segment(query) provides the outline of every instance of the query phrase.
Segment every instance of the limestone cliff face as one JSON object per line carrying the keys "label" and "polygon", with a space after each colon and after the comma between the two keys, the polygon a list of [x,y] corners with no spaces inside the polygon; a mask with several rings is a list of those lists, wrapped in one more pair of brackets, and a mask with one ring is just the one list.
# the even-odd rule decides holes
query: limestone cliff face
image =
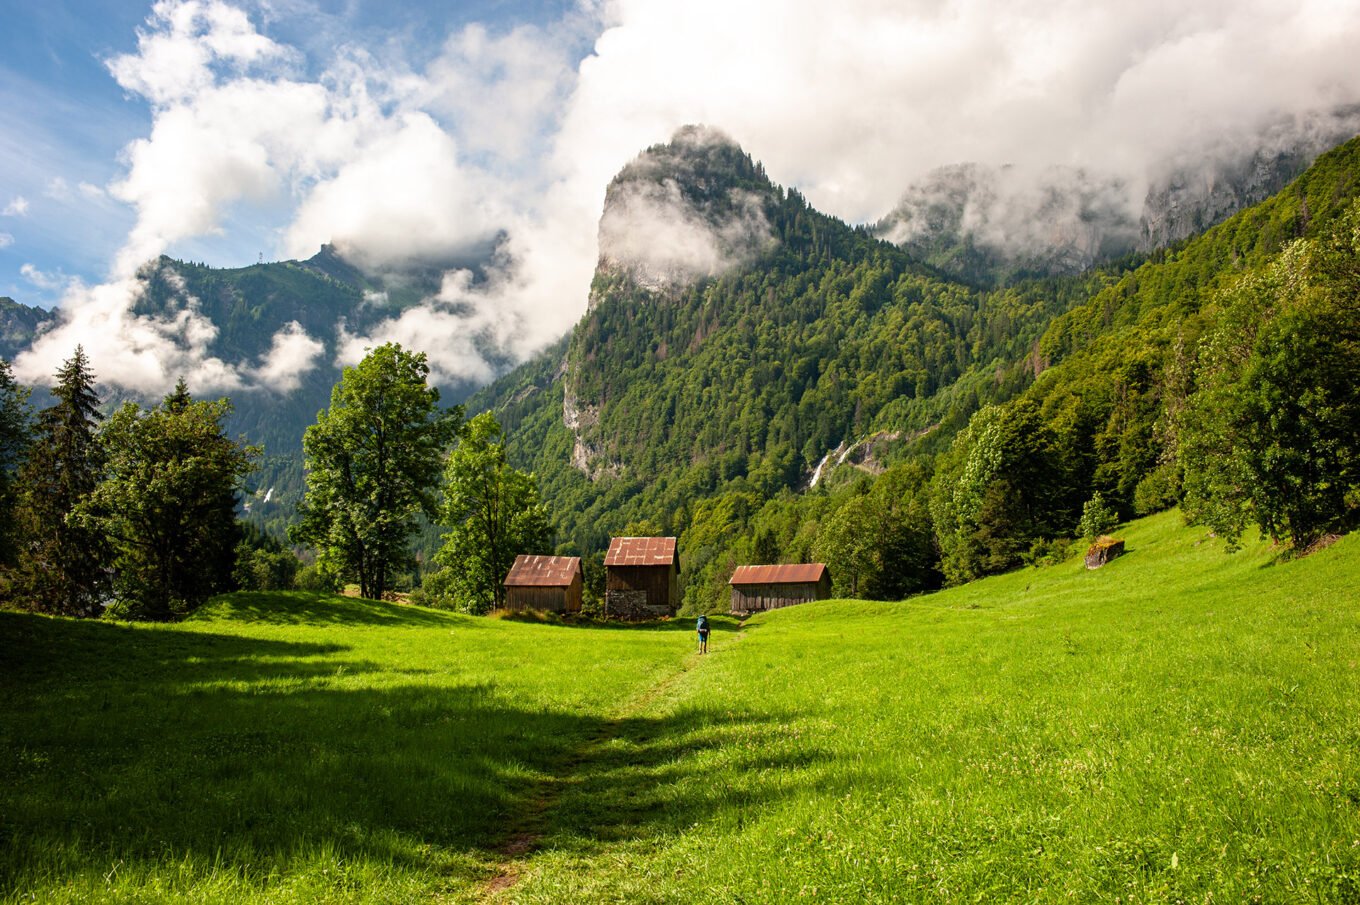
{"label": "limestone cliff face", "polygon": [[[608,342],[607,330],[598,324],[600,306],[608,299],[625,308],[681,303],[688,287],[741,268],[778,245],[769,216],[782,199],[781,191],[769,182],[762,168],[725,134],[699,125],[679,129],[670,142],[647,149],[621,171],[608,186],[599,227],[600,256],[592,283],[586,318],[573,336],[562,366],[563,424],[573,435],[572,465],[593,480],[623,471],[599,425],[607,402],[604,383],[596,375],[598,343]],[[667,350],[659,347],[654,354],[664,359]]]}

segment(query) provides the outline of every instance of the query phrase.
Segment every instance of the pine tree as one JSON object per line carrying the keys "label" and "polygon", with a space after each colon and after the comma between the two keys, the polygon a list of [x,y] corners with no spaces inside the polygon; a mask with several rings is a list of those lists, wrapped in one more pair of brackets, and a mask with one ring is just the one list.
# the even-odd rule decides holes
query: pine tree
{"label": "pine tree", "polygon": [[157,408],[146,410],[127,402],[107,422],[101,436],[107,459],[104,478],[77,513],[106,534],[116,551],[114,584],[122,614],[133,618],[164,621],[192,612],[212,594],[229,588],[241,533],[235,515],[238,488],[258,450],[244,447],[224,434],[222,422],[232,408],[228,400],[194,401],[182,380]]}
{"label": "pine tree", "polygon": [[8,360],[0,359],[0,570],[13,566],[16,554],[15,512],[17,492],[16,478],[30,441],[31,417],[28,402],[29,390],[15,382]]}
{"label": "pine tree", "polygon": [[104,461],[97,431],[101,418],[94,377],[82,347],[77,347],[74,354],[56,373],[57,383],[51,390],[58,403],[40,413],[34,442],[18,478],[21,494],[16,521],[21,541],[13,591],[18,604],[42,612],[78,616],[98,616],[109,594],[111,549],[102,533],[72,516],[79,505],[86,500],[100,480]]}

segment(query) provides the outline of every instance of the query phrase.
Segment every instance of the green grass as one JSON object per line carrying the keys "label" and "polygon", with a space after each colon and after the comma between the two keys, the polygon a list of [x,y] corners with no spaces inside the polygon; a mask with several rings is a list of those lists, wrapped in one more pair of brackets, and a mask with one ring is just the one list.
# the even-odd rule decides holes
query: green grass
{"label": "green grass", "polygon": [[306,901],[741,902],[806,901],[1357,902],[1360,888],[1360,538],[1349,538],[1305,560],[1283,562],[1262,543],[1233,555],[1168,513],[1128,527],[1128,555],[1092,573],[1078,562],[1015,573],[906,603],[827,602],[760,615],[739,632],[720,622],[710,657],[695,656],[689,624],[631,629],[472,619],[413,608],[305,595],[233,595],[182,626],[130,627],[0,613],[0,895],[16,901]]}

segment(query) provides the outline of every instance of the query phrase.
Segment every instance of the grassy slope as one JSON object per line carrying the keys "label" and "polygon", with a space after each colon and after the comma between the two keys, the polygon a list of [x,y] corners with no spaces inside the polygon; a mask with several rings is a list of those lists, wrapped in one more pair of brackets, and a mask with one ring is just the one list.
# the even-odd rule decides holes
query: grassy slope
{"label": "grassy slope", "polygon": [[[761,616],[697,659],[688,633],[506,623],[324,598],[237,596],[185,626],[126,628],[0,613],[0,894],[40,899],[367,901],[476,898],[498,868],[519,880],[491,897],[517,901],[899,901],[993,899],[1107,901],[1354,901],[1360,893],[1360,615],[1360,539],[1350,538],[1304,561],[1276,564],[1262,545],[1230,557],[1170,513],[1129,527],[1130,555],[1093,574],[1076,563],[1019,572],[905,604],[822,603]],[[505,850],[519,835],[537,842],[525,855]]]}
{"label": "grassy slope", "polygon": [[[740,641],[710,658],[653,710],[655,718],[696,725],[683,738],[630,738],[560,803],[553,834],[515,894],[520,901],[920,901],[941,900],[1206,901],[1355,901],[1360,894],[1360,610],[1354,590],[1360,569],[1360,537],[1303,561],[1275,565],[1260,545],[1230,557],[1169,513],[1131,527],[1128,557],[1090,574],[1076,560],[1043,572],[1025,570],[906,604],[826,603],[769,614],[750,622]],[[613,790],[652,782],[649,801],[628,801]]]}

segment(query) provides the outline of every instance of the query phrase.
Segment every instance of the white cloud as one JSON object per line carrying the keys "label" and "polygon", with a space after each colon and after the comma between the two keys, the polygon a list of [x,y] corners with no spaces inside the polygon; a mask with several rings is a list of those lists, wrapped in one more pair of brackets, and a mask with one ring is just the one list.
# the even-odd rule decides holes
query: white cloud
{"label": "white cloud", "polygon": [[687,284],[698,278],[717,275],[765,250],[775,239],[757,195],[733,189],[728,200],[736,214],[717,224],[710,221],[683,196],[679,186],[672,178],[661,181],[641,180],[628,182],[612,194],[599,223],[600,258],[631,272],[641,285],[654,289]]}
{"label": "white cloud", "polygon": [[388,130],[365,145],[330,178],[316,186],[299,207],[286,239],[287,255],[307,258],[325,242],[333,242],[348,258],[361,265],[377,269],[413,260],[443,259],[464,254],[493,238],[496,224],[505,221],[505,212],[495,210],[494,192],[460,166],[455,142],[427,114],[409,113],[386,125]]}
{"label": "white cloud", "polygon": [[564,127],[563,152],[584,161],[599,160],[594,179],[607,179],[622,154],[661,139],[682,122],[719,124],[785,183],[798,185],[815,205],[856,221],[876,219],[911,182],[938,166],[969,161],[1040,169],[1053,164],[1083,167],[1141,182],[1150,168],[1175,151],[1195,153],[1224,135],[1247,137],[1282,113],[1360,100],[1351,50],[1360,34],[1360,5],[1354,3],[1211,0],[1203,3],[1025,2],[986,0],[908,4],[847,0],[830,13],[821,2],[733,3],[728,0],[617,0],[609,6],[611,23],[586,63]]}
{"label": "white cloud", "polygon": [[149,31],[139,31],[137,53],[120,55],[109,61],[109,70],[122,87],[160,106],[186,100],[214,84],[218,67],[241,71],[254,64],[293,57],[291,52],[256,31],[244,11],[219,0],[160,0],[153,7]]}
{"label": "white cloud", "polygon": [[31,263],[25,263],[20,268],[20,274],[33,285],[43,291],[55,291],[64,289],[72,281],[65,274],[59,271],[55,273],[44,272]]}
{"label": "white cloud", "polygon": [[69,201],[72,197],[72,192],[69,183],[63,178],[58,176],[49,180],[44,192],[47,197],[60,201]]}
{"label": "white cloud", "polygon": [[290,393],[299,387],[304,376],[317,367],[325,351],[324,343],[308,335],[302,326],[296,321],[292,321],[274,335],[270,349],[258,366],[251,370],[251,375],[260,385],[279,393]]}
{"label": "white cloud", "polygon": [[23,217],[27,215],[30,207],[30,202],[24,196],[20,195],[14,197],[0,212],[0,216],[13,217]]}
{"label": "white cloud", "polygon": [[[159,0],[138,39],[138,50],[108,62],[117,83],[151,105],[154,126],[125,150],[126,173],[108,191],[136,211],[136,222],[105,286],[71,292],[48,349],[53,368],[84,330],[127,331],[128,364],[104,369],[146,387],[193,363],[226,386],[287,381],[288,362],[306,363],[309,346],[285,331],[277,372],[264,363],[222,364],[186,337],[206,335],[197,321],[149,322],[132,314],[139,265],[185,241],[219,232],[237,207],[266,213],[286,254],[305,257],[330,240],[370,267],[391,266],[406,258],[458,260],[495,244],[497,256],[472,279],[456,270],[437,297],[360,336],[343,333],[343,360],[388,337],[428,351],[436,371],[448,378],[487,380],[494,372],[482,349],[521,359],[561,335],[584,312],[591,274],[601,252],[692,274],[714,273],[765,233],[752,217],[702,229],[669,192],[622,199],[631,217],[600,220],[606,184],[642,148],[667,139],[683,123],[709,123],[732,135],[782,183],[799,187],[816,206],[856,222],[877,220],[916,181],[939,166],[971,161],[1017,174],[1085,171],[1098,205],[1114,204],[1100,186],[1121,185],[1132,200],[1166,167],[1241,148],[1269,127],[1285,139],[1316,127],[1314,112],[1360,102],[1352,51],[1360,37],[1360,4],[1350,0],[1215,0],[1129,4],[1116,0],[932,0],[920,3],[848,0],[831,7],[813,0],[584,0],[560,22],[498,31],[481,25],[457,26],[428,65],[403,61],[398,41],[381,47],[381,60],[353,42],[336,41],[333,59],[308,60],[260,31],[245,13],[221,0]],[[592,28],[599,37],[578,67],[576,50]],[[1005,190],[1046,197],[1037,182]],[[1004,217],[988,228],[1014,231]]]}
{"label": "white cloud", "polygon": [[15,240],[13,235],[5,232],[0,232],[0,249],[6,248],[11,246],[14,244]]}
{"label": "white cloud", "polygon": [[85,181],[80,181],[77,186],[77,191],[85,198],[91,200],[105,200],[108,196],[107,192],[101,187]]}
{"label": "white cloud", "polygon": [[31,382],[45,381],[61,361],[69,357],[76,346],[81,344],[95,366],[99,381],[149,396],[160,394],[182,377],[195,392],[236,391],[244,385],[236,369],[204,351],[217,335],[217,329],[199,309],[198,300],[186,294],[174,271],[162,271],[164,277],[183,294],[179,308],[170,316],[135,315],[131,309],[146,291],[145,280],[135,277],[89,287],[72,280],[59,307],[60,322],[40,335],[30,348],[15,358],[14,371],[20,379]]}

